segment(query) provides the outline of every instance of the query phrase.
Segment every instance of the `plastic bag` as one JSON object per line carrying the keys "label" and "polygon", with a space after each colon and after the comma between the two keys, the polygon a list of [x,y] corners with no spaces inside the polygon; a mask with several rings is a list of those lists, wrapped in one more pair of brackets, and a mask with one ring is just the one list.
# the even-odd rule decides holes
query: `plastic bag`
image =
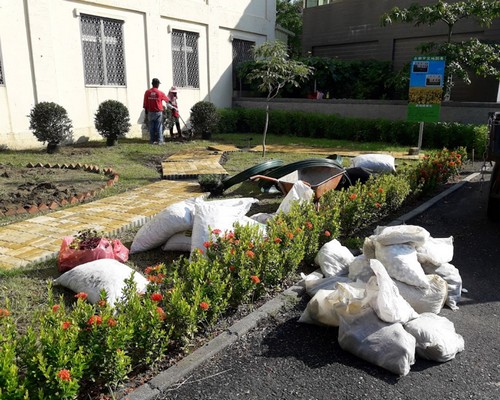
{"label": "plastic bag", "polygon": [[445,317],[438,316],[432,313],[424,313],[417,318],[409,322],[404,326],[405,330],[415,337],[416,341],[416,352],[418,356],[427,359],[440,362],[446,362],[454,358],[457,353],[464,350],[464,341],[463,337],[455,332],[454,324]]}
{"label": "plastic bag", "polygon": [[340,320],[338,340],[341,348],[365,360],[388,370],[398,375],[403,376],[408,374],[410,370],[410,366],[415,363],[415,349],[416,341],[414,337],[404,330],[403,326],[399,323],[390,324],[380,320],[371,308],[368,308],[359,313],[353,314],[348,313],[340,315]]}
{"label": "plastic bag", "polygon": [[63,272],[67,271],[79,265],[100,259],[115,259],[121,262],[125,262],[128,260],[129,250],[118,239],[111,241],[106,238],[101,238],[95,248],[82,250],[71,248],[70,246],[74,239],[74,236],[67,236],[63,238],[58,257],[58,271]]}

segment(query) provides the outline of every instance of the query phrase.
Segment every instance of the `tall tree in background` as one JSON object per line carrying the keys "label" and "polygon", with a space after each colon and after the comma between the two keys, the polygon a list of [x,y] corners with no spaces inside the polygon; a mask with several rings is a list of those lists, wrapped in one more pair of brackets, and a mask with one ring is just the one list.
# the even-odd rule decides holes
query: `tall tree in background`
{"label": "tall tree in background", "polygon": [[291,60],[288,54],[286,44],[280,41],[273,42],[264,42],[261,46],[254,47],[253,51],[255,60],[255,67],[245,76],[248,81],[255,81],[258,85],[258,90],[267,94],[266,103],[266,119],[263,137],[263,158],[266,153],[266,138],[269,120],[269,112],[270,100],[274,98],[278,95],[285,85],[289,84],[298,87],[300,83],[304,81],[311,72],[312,74],[312,69],[301,62],[295,60]]}
{"label": "tall tree in background", "polygon": [[395,7],[381,17],[382,23],[385,26],[396,22],[411,23],[415,26],[424,25],[445,24],[447,28],[447,37],[445,41],[440,43],[432,42],[421,44],[418,48],[422,54],[446,56],[446,80],[444,94],[444,99],[449,101],[454,78],[462,79],[467,85],[471,83],[469,73],[472,72],[481,77],[493,77],[500,78],[500,44],[483,43],[476,38],[457,42],[453,41],[453,30],[457,22],[464,19],[473,19],[483,26],[489,27],[495,18],[500,17],[500,1],[494,0],[472,0],[460,1],[452,3],[439,0],[436,4],[424,6],[415,3],[408,8],[402,9]]}
{"label": "tall tree in background", "polygon": [[291,58],[296,58],[300,56],[302,52],[301,38],[302,34],[303,22],[302,16],[303,10],[303,0],[277,0],[276,7],[276,21],[280,26],[294,33],[294,37],[289,37],[288,41],[289,51]]}

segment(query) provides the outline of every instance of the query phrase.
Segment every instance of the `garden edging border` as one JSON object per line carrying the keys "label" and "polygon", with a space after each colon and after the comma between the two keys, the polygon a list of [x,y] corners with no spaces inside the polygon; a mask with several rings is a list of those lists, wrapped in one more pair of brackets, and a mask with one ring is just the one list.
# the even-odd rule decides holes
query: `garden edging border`
{"label": "garden edging border", "polygon": [[[175,365],[163,371],[146,383],[120,398],[120,400],[155,400],[164,391],[215,355],[229,346],[258,325],[261,320],[277,313],[289,303],[297,300],[305,291],[302,280],[286,290],[234,324],[224,332],[182,359]],[[469,175],[443,192],[432,198],[415,209],[394,220],[387,224],[389,226],[400,225],[422,213],[444,198],[462,187],[466,182],[470,182],[481,173],[476,172]]]}
{"label": "garden edging border", "polygon": [[11,216],[25,214],[34,214],[40,212],[44,212],[57,209],[57,208],[65,206],[69,204],[74,205],[90,199],[96,196],[101,191],[114,185],[119,179],[119,175],[111,168],[101,168],[95,165],[76,163],[78,164],[54,164],[28,163],[25,168],[44,168],[77,169],[81,169],[88,172],[100,174],[101,172],[109,178],[106,183],[94,190],[70,196],[57,201],[52,201],[48,203],[44,203],[29,205],[31,206],[24,205],[9,209],[5,212],[0,211],[0,217],[5,216]]}

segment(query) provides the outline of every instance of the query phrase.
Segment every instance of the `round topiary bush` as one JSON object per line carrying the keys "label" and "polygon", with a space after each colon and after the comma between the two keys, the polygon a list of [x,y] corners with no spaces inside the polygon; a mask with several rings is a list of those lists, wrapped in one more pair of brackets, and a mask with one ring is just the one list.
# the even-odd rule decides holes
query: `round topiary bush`
{"label": "round topiary bush", "polygon": [[107,139],[107,145],[114,145],[119,137],[124,137],[129,130],[131,125],[130,122],[129,112],[126,106],[120,102],[115,100],[106,100],[100,104],[94,118],[95,127],[101,136]]}
{"label": "round topiary bush", "polygon": [[210,102],[204,101],[200,101],[194,105],[191,109],[191,121],[194,132],[201,135],[202,139],[210,139],[212,134],[217,128],[219,121],[220,117],[214,104]]}
{"label": "round topiary bush", "polygon": [[53,102],[40,102],[32,108],[29,115],[30,121],[30,130],[32,130],[34,135],[39,142],[47,143],[47,152],[52,152],[56,150],[57,146],[61,143],[72,139],[72,122],[68,116],[66,110],[61,106]]}

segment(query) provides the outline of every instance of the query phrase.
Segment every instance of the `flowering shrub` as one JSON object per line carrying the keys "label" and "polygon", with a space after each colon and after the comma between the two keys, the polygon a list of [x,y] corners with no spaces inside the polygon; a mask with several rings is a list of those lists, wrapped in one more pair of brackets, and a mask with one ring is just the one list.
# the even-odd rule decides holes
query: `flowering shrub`
{"label": "flowering shrub", "polygon": [[467,155],[465,148],[461,147],[454,151],[446,149],[430,153],[413,168],[407,173],[407,177],[413,190],[415,195],[424,195],[429,193],[436,189],[437,185],[448,182],[451,177],[459,174]]}

